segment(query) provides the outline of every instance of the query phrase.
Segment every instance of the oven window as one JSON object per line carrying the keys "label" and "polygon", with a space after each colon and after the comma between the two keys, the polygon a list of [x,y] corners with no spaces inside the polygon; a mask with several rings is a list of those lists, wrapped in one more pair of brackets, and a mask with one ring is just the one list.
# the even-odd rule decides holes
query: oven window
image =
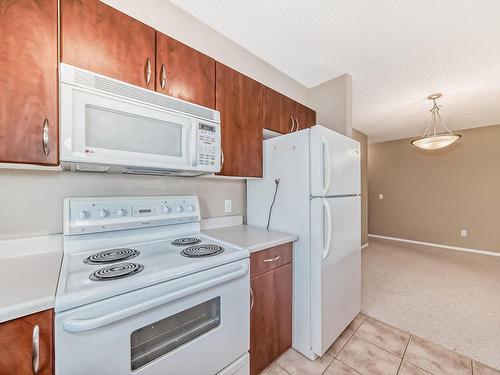
{"label": "oven window", "polygon": [[91,105],[86,105],[85,112],[85,144],[90,147],[122,151],[155,154],[173,157],[182,157],[182,125],[180,124],[121,112]]}
{"label": "oven window", "polygon": [[165,354],[217,327],[220,325],[220,297],[218,297],[141,328],[135,331],[131,335],[131,369],[135,370]]}

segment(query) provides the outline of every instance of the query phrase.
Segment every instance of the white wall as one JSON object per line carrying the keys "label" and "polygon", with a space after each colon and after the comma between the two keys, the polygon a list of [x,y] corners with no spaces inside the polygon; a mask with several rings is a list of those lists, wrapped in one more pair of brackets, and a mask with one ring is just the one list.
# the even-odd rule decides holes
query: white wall
{"label": "white wall", "polygon": [[[224,199],[232,199],[233,214],[245,214],[246,181],[222,179],[154,177],[121,175],[104,175],[93,173],[46,172],[0,169],[0,239],[62,232],[62,201],[65,197],[86,195],[93,196],[119,195],[196,194],[200,197],[203,217],[224,216]],[[161,31],[199,50],[257,80],[303,103],[307,101],[307,92],[306,88],[242,48],[174,6],[166,0],[107,0],[106,2]]]}
{"label": "white wall", "polygon": [[342,134],[350,137],[352,134],[352,77],[348,73],[323,83],[308,90],[308,105],[317,112],[316,122]]}

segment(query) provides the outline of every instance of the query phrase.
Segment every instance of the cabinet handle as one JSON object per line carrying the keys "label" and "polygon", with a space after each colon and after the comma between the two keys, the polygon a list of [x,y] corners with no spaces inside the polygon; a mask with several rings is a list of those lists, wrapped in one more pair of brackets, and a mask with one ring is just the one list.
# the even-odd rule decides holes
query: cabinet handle
{"label": "cabinet handle", "polygon": [[163,90],[165,88],[166,80],[166,68],[164,64],[161,65],[161,69],[160,76],[161,74],[160,85]]}
{"label": "cabinet handle", "polygon": [[146,67],[146,83],[148,86],[151,80],[151,62],[149,57],[147,58]]}
{"label": "cabinet handle", "polygon": [[42,132],[42,145],[43,151],[46,156],[48,156],[49,152],[49,123],[48,119],[45,119],[43,123]]}
{"label": "cabinet handle", "polygon": [[33,329],[32,342],[32,370],[34,375],[37,375],[39,370],[39,326],[35,325]]}
{"label": "cabinet handle", "polygon": [[278,255],[273,258],[264,259],[263,261],[266,262],[272,262],[276,261],[280,259],[280,256]]}
{"label": "cabinet handle", "polygon": [[290,116],[291,124],[290,132],[293,132],[294,130],[295,124],[293,116]]}
{"label": "cabinet handle", "polygon": [[297,127],[296,131],[298,131],[300,128],[300,124],[297,118],[295,118],[296,123]]}
{"label": "cabinet handle", "polygon": [[220,150],[221,152],[221,161],[220,170],[222,170],[224,163],[224,153],[222,148],[222,146]]}
{"label": "cabinet handle", "polygon": [[250,310],[251,312],[254,306],[254,296],[252,287],[250,287],[250,300],[251,298],[250,305]]}

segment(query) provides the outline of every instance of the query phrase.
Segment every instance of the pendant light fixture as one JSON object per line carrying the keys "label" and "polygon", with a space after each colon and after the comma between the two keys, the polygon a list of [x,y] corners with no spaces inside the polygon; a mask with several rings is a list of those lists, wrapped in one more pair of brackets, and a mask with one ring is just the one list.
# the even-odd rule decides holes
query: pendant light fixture
{"label": "pendant light fixture", "polygon": [[[435,101],[443,95],[439,93],[428,95],[428,99],[433,101],[433,106],[430,111],[431,113],[431,118],[427,127],[422,136],[411,141],[411,144],[425,150],[435,150],[447,147],[462,137],[460,136],[462,135],[453,133],[443,122],[439,113],[439,107]],[[444,131],[438,132],[439,123]]]}

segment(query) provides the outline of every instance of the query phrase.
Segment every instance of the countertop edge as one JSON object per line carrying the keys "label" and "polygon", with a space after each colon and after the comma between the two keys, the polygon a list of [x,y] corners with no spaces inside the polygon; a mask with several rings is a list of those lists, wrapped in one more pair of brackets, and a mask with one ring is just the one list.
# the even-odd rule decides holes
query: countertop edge
{"label": "countertop edge", "polygon": [[272,247],[278,246],[287,243],[291,242],[295,242],[298,238],[298,236],[294,235],[290,235],[287,237],[283,237],[282,239],[271,241],[264,243],[248,247],[249,252],[252,253],[256,252]]}
{"label": "countertop edge", "polygon": [[0,323],[24,317],[38,312],[54,308],[54,304],[55,296],[47,296],[41,298],[35,299],[1,308],[0,309]]}

